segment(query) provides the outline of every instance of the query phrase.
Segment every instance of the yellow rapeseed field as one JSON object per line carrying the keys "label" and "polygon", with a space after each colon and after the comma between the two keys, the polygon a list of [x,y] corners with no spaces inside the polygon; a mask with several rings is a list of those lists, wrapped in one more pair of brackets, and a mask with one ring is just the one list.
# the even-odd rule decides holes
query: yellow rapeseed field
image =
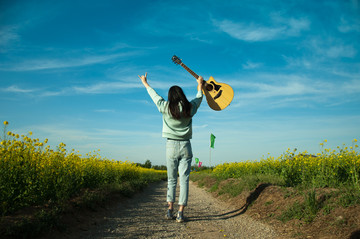
{"label": "yellow rapeseed field", "polygon": [[[337,147],[337,150],[323,148],[323,152],[316,155],[311,155],[306,152],[296,154],[296,150],[292,151],[288,148],[287,152],[275,159],[270,156],[259,161],[248,161],[242,162],[226,163],[216,166],[213,171],[214,175],[223,178],[239,178],[246,175],[253,175],[262,174],[277,175],[282,178],[287,186],[294,186],[302,184],[317,187],[338,187],[345,184],[351,184],[360,190],[359,182],[360,168],[360,155],[358,151],[357,139],[354,139],[352,147]],[[323,147],[326,140],[319,145]]]}
{"label": "yellow rapeseed field", "polygon": [[104,159],[96,152],[83,156],[73,150],[68,152],[64,143],[60,143],[55,151],[47,145],[48,140],[41,141],[30,137],[33,133],[29,132],[28,136],[24,135],[19,135],[6,130],[9,123],[5,120],[4,125],[4,131],[0,144],[0,214],[3,215],[25,206],[42,204],[49,202],[60,202],[68,199],[85,188],[94,188],[104,185],[143,180],[145,182],[155,180],[166,177],[166,171],[162,171],[142,168],[128,161],[123,162],[119,161]]}

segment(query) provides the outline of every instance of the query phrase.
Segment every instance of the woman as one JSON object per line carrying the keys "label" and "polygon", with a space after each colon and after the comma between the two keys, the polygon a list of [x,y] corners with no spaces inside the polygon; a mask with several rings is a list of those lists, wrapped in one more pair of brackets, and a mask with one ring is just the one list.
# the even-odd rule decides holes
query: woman
{"label": "woman", "polygon": [[203,79],[200,75],[198,79],[197,92],[196,98],[189,102],[186,97],[182,89],[178,86],[173,86],[169,89],[168,96],[168,101],[166,101],[151,88],[147,81],[147,72],[145,75],[139,76],[147,90],[150,96],[163,116],[163,122],[162,137],[167,138],[166,147],[168,185],[167,196],[168,208],[166,216],[167,219],[173,219],[173,213],[177,181],[177,173],[179,172],[180,189],[179,202],[179,209],[176,218],[176,222],[183,222],[184,220],[183,212],[188,200],[189,184],[189,179],[192,157],[192,150],[190,140],[192,137],[192,119],[200,105],[203,97],[202,91]]}

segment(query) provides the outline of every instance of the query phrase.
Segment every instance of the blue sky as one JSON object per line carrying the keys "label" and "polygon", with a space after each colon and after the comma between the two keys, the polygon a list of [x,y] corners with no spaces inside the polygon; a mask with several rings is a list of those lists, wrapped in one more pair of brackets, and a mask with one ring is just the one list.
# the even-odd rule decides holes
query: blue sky
{"label": "blue sky", "polygon": [[171,57],[176,53],[187,66],[206,79],[212,76],[219,82],[227,83],[233,87],[235,94],[232,104],[223,111],[217,112],[208,108],[205,98],[193,122],[193,154],[205,165],[209,165],[209,146],[211,132],[216,136],[215,149],[211,150],[211,164],[249,160],[258,160],[269,155],[277,157],[289,148],[316,154],[321,150],[319,144],[326,139],[325,147],[334,149],[344,144],[351,146],[353,138],[360,139],[360,0],[316,1],[258,0],[230,1],[201,0],[197,1],[32,1],[16,1],[4,0],[0,4],[0,121],[9,121],[9,130],[21,134],[32,131],[34,137],[43,140],[47,137],[52,148],[64,141],[69,150],[74,149],[84,154],[99,149],[102,156],[111,159],[144,162],[148,159],[154,164],[165,164],[165,140],[161,138],[162,121],[160,116],[137,75],[148,72],[148,81],[158,93],[166,98],[168,88],[176,83],[183,88],[189,99],[196,95],[196,80],[180,66],[172,64]]}

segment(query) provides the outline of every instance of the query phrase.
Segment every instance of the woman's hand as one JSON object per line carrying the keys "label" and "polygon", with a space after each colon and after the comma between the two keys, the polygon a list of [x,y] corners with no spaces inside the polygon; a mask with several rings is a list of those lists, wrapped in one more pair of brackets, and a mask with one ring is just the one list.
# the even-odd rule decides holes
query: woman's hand
{"label": "woman's hand", "polygon": [[201,76],[199,76],[197,80],[198,83],[197,90],[200,91],[202,90],[203,82],[203,77]]}
{"label": "woman's hand", "polygon": [[147,82],[147,73],[146,71],[145,75],[139,76],[141,75],[138,75],[141,80],[143,84],[146,88],[150,86],[149,85]]}

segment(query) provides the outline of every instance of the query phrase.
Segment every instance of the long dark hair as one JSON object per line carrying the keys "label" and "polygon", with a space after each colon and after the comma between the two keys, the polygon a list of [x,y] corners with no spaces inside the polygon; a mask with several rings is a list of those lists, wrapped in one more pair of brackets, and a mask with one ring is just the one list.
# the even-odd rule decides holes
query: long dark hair
{"label": "long dark hair", "polygon": [[[191,104],[187,99],[183,91],[180,87],[175,85],[175,86],[170,87],[168,94],[169,110],[169,112],[173,118],[178,119],[183,118],[181,117],[187,118],[191,117]],[[179,104],[181,105],[181,109],[180,110]]]}

